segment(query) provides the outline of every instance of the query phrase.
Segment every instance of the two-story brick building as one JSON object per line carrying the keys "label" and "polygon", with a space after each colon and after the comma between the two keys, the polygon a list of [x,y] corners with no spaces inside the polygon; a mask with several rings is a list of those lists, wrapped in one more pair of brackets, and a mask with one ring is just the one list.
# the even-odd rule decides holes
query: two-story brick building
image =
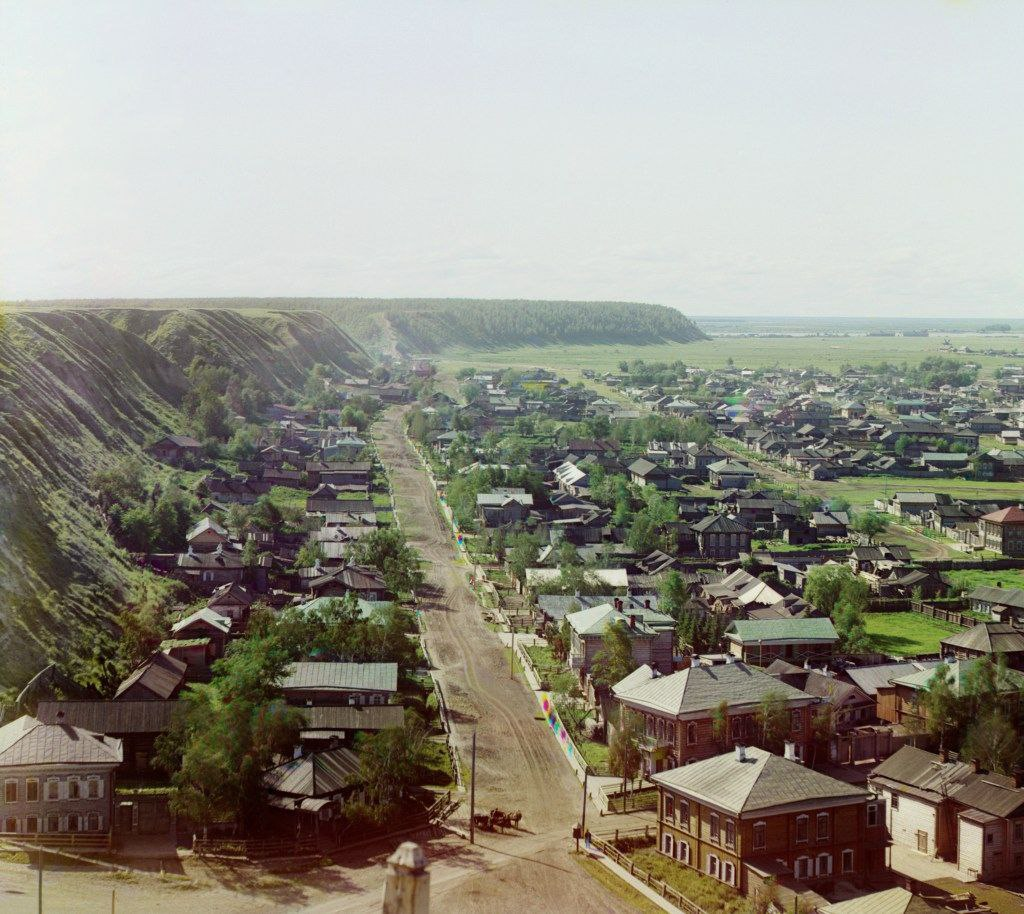
{"label": "two-story brick building", "polygon": [[[791,686],[760,670],[739,662],[729,662],[712,666],[702,664],[694,657],[690,667],[667,676],[650,678],[639,683],[633,674],[613,689],[616,700],[627,711],[640,715],[644,723],[644,736],[640,744],[644,770],[653,773],[717,755],[734,742],[755,740],[758,733],[757,714],[760,703],[768,695],[778,696],[785,704],[790,716],[788,739],[794,743],[796,756],[801,759],[809,755],[813,741],[812,717],[819,699]],[[727,710],[728,722],[723,733],[716,733],[714,718],[723,702]],[[619,716],[613,713],[608,720],[613,729]]]}
{"label": "two-story brick building", "polygon": [[26,714],[0,728],[0,802],[0,833],[30,836],[45,834],[51,843],[82,833],[109,840],[113,809],[113,772],[122,760],[122,744],[119,740],[71,726],[62,721],[46,724]]}
{"label": "two-story brick building", "polygon": [[1024,557],[1024,510],[1019,506],[1013,506],[984,515],[979,521],[979,538],[984,548],[1007,556],[1016,557]]}
{"label": "two-story brick building", "polygon": [[885,871],[886,830],[882,811],[870,792],[800,765],[790,743],[786,757],[737,744],[734,751],[653,775],[652,779],[659,789],[658,850],[667,857],[751,895],[770,877],[784,876],[818,890],[840,879],[863,885]]}

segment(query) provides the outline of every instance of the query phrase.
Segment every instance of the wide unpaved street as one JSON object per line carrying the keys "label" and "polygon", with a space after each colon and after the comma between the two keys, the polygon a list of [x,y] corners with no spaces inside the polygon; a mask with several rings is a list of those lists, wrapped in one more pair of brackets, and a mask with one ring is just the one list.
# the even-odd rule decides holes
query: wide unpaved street
{"label": "wide unpaved street", "polygon": [[[496,805],[524,813],[519,833],[479,835],[475,847],[455,835],[421,840],[430,861],[432,911],[448,914],[561,914],[567,910],[614,914],[632,909],[589,877],[572,858],[571,827],[579,818],[582,793],[524,684],[509,680],[508,656],[495,633],[486,627],[466,580],[467,567],[457,559],[451,537],[440,516],[432,486],[402,430],[402,411],[391,409],[373,431],[382,459],[389,470],[403,530],[429,563],[422,607],[427,646],[452,713],[454,735],[468,771],[472,731],[477,730],[477,809],[485,812]],[[334,864],[303,873],[270,873],[248,865],[226,866],[187,858],[165,860],[167,880],[145,874],[122,879],[89,869],[67,870],[54,866],[45,873],[45,911],[76,914],[105,914],[111,910],[111,892],[117,890],[117,912],[251,914],[290,911],[325,914],[380,911],[384,862],[398,841],[335,856]],[[17,914],[36,912],[36,870],[21,863],[0,861],[0,913]],[[454,821],[468,818],[468,794]],[[587,818],[599,827],[594,809]]]}

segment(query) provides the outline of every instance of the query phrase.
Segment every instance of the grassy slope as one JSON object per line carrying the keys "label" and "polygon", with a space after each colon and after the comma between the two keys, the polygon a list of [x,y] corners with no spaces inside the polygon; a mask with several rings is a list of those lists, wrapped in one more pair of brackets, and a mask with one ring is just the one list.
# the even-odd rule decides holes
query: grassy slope
{"label": "grassy slope", "polygon": [[279,314],[221,315],[211,312],[182,319],[178,313],[113,314],[60,311],[10,314],[0,329],[0,688],[23,683],[47,659],[87,654],[113,636],[112,618],[128,584],[138,573],[107,536],[102,519],[90,504],[87,482],[92,472],[126,453],[138,452],[146,440],[162,432],[182,429],[177,409],[188,385],[183,369],[195,353],[242,371],[253,370],[276,390],[301,382],[315,360],[359,371],[368,363],[356,345],[321,315]]}
{"label": "grassy slope", "polygon": [[864,614],[865,626],[874,650],[899,656],[911,656],[922,654],[938,653],[941,639],[962,629],[957,626],[913,612],[875,613]]}

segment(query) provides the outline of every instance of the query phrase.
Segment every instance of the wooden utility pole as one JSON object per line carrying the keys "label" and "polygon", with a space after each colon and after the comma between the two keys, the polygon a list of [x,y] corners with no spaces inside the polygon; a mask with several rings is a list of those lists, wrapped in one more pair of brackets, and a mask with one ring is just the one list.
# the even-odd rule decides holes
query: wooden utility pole
{"label": "wooden utility pole", "polygon": [[510,679],[515,679],[514,671],[515,649],[515,629],[510,621],[511,646],[510,653]]}
{"label": "wooden utility pole", "polygon": [[471,844],[475,843],[475,794],[476,772],[476,730],[474,730],[472,737],[471,762],[470,810],[470,840]]}
{"label": "wooden utility pole", "polygon": [[43,851],[40,849],[38,857],[38,888],[37,892],[38,902],[38,914],[43,914],[43,878],[44,858]]}
{"label": "wooden utility pole", "polygon": [[589,765],[585,765],[584,770],[583,793],[582,807],[581,828],[582,833],[585,839],[586,831],[586,820],[588,791]]}

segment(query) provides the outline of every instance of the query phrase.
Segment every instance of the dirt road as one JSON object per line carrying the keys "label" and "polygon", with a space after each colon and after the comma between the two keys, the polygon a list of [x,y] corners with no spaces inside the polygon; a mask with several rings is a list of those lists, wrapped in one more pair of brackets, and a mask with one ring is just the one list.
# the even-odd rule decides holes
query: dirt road
{"label": "dirt road", "polygon": [[[392,408],[375,427],[374,438],[391,478],[403,530],[429,563],[423,608],[426,644],[452,713],[454,736],[468,770],[472,732],[477,731],[477,808],[482,811],[498,806],[522,811],[521,831],[505,835],[481,834],[475,847],[457,837],[420,838],[431,866],[431,910],[453,914],[560,914],[569,910],[616,914],[634,909],[597,883],[573,860],[571,830],[580,813],[582,790],[563,759],[526,686],[509,678],[508,658],[495,633],[486,627],[466,579],[467,566],[458,560],[449,532],[442,522],[431,483],[402,431],[401,411]],[[371,849],[335,856],[333,864],[302,873],[271,874],[252,865],[218,865],[187,857],[167,862],[170,880],[141,875],[122,880],[94,870],[48,869],[45,879],[46,911],[104,914],[111,909],[111,892],[116,891],[118,912],[188,914],[204,909],[222,914],[267,914],[285,911],[330,914],[380,911],[385,860],[399,842],[391,840]],[[36,872],[29,865],[0,859],[0,911],[23,914],[36,911]],[[596,813],[591,807],[587,819],[600,829]],[[457,816],[468,817],[468,798]]]}

